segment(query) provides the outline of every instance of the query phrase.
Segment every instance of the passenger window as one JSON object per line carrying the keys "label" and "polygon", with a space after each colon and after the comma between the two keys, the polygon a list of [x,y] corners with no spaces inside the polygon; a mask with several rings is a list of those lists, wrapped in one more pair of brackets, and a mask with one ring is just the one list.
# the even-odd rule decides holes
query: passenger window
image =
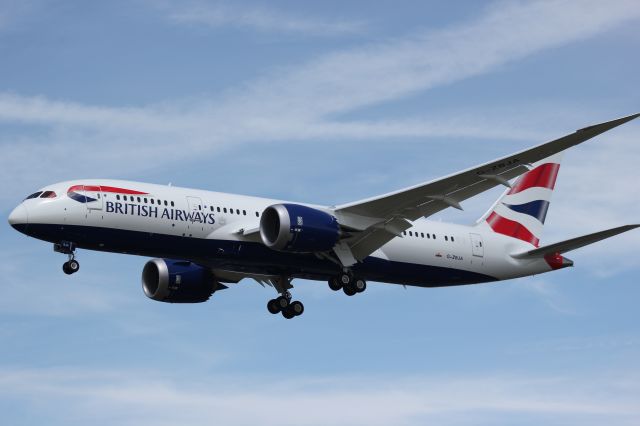
{"label": "passenger window", "polygon": [[454,242],[454,238],[452,235],[451,240],[453,242]]}
{"label": "passenger window", "polygon": [[445,238],[445,241],[448,241],[448,236],[443,237]]}
{"label": "passenger window", "polygon": [[155,203],[154,199],[150,199],[151,204],[155,204]]}
{"label": "passenger window", "polygon": [[173,208],[174,206],[174,201],[171,201],[170,203]]}
{"label": "passenger window", "polygon": [[144,202],[145,204],[149,201],[148,200],[147,198],[144,198]]}
{"label": "passenger window", "polygon": [[427,239],[430,239],[431,237],[429,233],[426,234]]}
{"label": "passenger window", "polygon": [[255,213],[256,217],[259,217],[259,212],[256,211]]}
{"label": "passenger window", "polygon": [[421,237],[424,238],[425,237],[424,233],[421,233]]}
{"label": "passenger window", "polygon": [[221,212],[221,208],[219,207],[217,207],[217,212],[220,213]]}
{"label": "passenger window", "polygon": [[247,215],[246,210],[243,210],[243,215],[246,216]]}
{"label": "passenger window", "polygon": [[227,208],[223,208],[223,212],[226,213],[227,213]]}
{"label": "passenger window", "polygon": [[240,214],[240,210],[238,209],[236,209],[236,212],[239,216]]}
{"label": "passenger window", "polygon": [[120,198],[120,195],[118,194],[117,193],[116,198],[119,202]]}
{"label": "passenger window", "polygon": [[413,236],[413,235],[412,231],[409,231],[409,236]]}
{"label": "passenger window", "polygon": [[212,206],[210,206],[210,211],[213,212],[214,211],[214,207]]}
{"label": "passenger window", "polygon": [[137,200],[140,204],[141,200],[141,197],[137,197]]}

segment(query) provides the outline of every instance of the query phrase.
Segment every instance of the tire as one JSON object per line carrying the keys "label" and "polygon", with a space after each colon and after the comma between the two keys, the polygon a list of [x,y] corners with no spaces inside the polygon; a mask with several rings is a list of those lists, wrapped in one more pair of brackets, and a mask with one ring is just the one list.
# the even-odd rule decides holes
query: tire
{"label": "tire", "polygon": [[354,289],[355,289],[357,293],[361,293],[365,291],[367,286],[366,281],[365,281],[361,279],[356,279],[354,282]]}
{"label": "tire", "polygon": [[356,294],[357,291],[352,287],[350,286],[347,286],[343,287],[343,289],[344,293],[348,296],[352,296]]}
{"label": "tire", "polygon": [[289,305],[289,301],[286,297],[282,296],[280,296],[276,299],[275,299],[280,309],[280,311],[284,311]]}
{"label": "tire", "polygon": [[267,304],[267,308],[270,313],[272,314],[276,314],[280,312],[280,308],[276,299],[271,299]]}
{"label": "tire", "polygon": [[350,275],[345,273],[344,273],[340,275],[339,280],[342,284],[343,286],[347,286],[351,281],[352,279]]}
{"label": "tire", "polygon": [[289,307],[289,308],[294,315],[297,316],[301,315],[304,311],[304,306],[301,302],[297,301],[294,301]]}
{"label": "tire", "polygon": [[283,317],[287,319],[292,319],[295,315],[296,314],[292,311],[293,310],[288,308],[282,311],[282,313]]}
{"label": "tire", "polygon": [[339,279],[336,277],[332,277],[328,282],[329,288],[334,291],[339,291],[343,286]]}
{"label": "tire", "polygon": [[72,272],[70,273],[74,273],[78,271],[80,267],[79,262],[74,259],[73,259],[68,262],[67,261],[68,266],[67,268]]}
{"label": "tire", "polygon": [[73,273],[70,269],[68,263],[69,262],[65,262],[62,267],[64,273],[68,275],[71,275]]}

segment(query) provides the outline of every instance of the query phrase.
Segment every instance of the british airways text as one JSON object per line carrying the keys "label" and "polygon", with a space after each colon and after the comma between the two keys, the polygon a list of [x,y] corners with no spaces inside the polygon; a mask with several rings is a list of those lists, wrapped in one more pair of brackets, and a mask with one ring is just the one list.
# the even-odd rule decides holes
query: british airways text
{"label": "british airways text", "polygon": [[141,205],[130,203],[126,203],[106,201],[106,212],[126,215],[157,218],[177,221],[190,222],[197,222],[205,224],[215,224],[214,214],[196,211],[190,212],[184,210],[164,207],[161,211],[159,207],[147,205]]}

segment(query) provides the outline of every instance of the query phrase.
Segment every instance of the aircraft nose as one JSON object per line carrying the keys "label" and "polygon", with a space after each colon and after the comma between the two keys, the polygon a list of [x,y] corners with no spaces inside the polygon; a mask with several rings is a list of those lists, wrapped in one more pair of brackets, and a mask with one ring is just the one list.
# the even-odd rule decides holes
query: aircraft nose
{"label": "aircraft nose", "polygon": [[20,232],[25,233],[26,229],[28,225],[28,212],[26,206],[23,204],[19,204],[10,214],[8,220],[9,224],[13,227]]}

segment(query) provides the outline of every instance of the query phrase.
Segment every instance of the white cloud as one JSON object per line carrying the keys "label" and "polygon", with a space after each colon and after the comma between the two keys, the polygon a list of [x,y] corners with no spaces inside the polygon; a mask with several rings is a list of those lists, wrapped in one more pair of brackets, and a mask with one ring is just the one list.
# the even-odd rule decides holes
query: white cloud
{"label": "white cloud", "polygon": [[165,4],[170,21],[180,24],[199,25],[213,28],[230,27],[252,30],[262,32],[289,33],[316,36],[332,36],[362,33],[365,28],[364,22],[350,21],[338,19],[321,21],[277,10],[271,7],[253,6],[244,4],[215,2],[215,3],[196,2],[186,3],[176,2]]}
{"label": "white cloud", "polygon": [[[216,99],[185,100],[136,108],[111,108],[8,94],[0,95],[0,122],[23,124],[40,130],[37,136],[22,136],[17,141],[5,135],[0,142],[6,151],[1,162],[2,178],[28,175],[33,172],[28,161],[47,147],[46,163],[58,164],[73,151],[76,164],[88,164],[96,157],[112,172],[130,167],[131,163],[120,155],[124,148],[147,157],[155,167],[180,154],[195,159],[229,144],[252,143],[259,141],[410,137],[453,135],[523,138],[504,124],[504,119],[488,124],[479,120],[461,125],[461,120],[439,118],[425,122],[416,118],[400,121],[343,121],[335,119],[338,114],[390,100],[490,71],[503,64],[542,50],[593,36],[640,16],[640,8],[630,1],[577,3],[558,0],[542,2],[499,4],[475,21],[440,31],[410,36],[402,39],[329,54],[290,70],[280,70]],[[186,149],[174,150],[176,142]],[[47,164],[41,170],[50,175]],[[95,163],[88,171],[95,170]]]}
{"label": "white cloud", "polygon": [[559,314],[568,315],[576,315],[576,310],[575,309],[561,292],[558,283],[554,282],[547,282],[536,277],[534,278],[522,280],[518,285],[519,288],[530,291],[540,298],[548,307]]}
{"label": "white cloud", "polygon": [[404,425],[435,422],[442,425],[491,424],[512,424],[524,416],[535,425],[537,419],[546,419],[545,424],[601,424],[603,419],[616,424],[637,421],[640,416],[637,400],[640,395],[640,388],[632,375],[613,374],[582,378],[499,375],[469,377],[379,376],[303,377],[250,379],[236,376],[202,376],[198,379],[125,371],[119,372],[56,368],[37,370],[5,369],[0,376],[0,393],[19,406],[25,405],[47,415],[53,423],[132,424],[140,425],[187,424],[193,425],[214,423],[230,425],[255,424],[335,425],[339,424]]}

